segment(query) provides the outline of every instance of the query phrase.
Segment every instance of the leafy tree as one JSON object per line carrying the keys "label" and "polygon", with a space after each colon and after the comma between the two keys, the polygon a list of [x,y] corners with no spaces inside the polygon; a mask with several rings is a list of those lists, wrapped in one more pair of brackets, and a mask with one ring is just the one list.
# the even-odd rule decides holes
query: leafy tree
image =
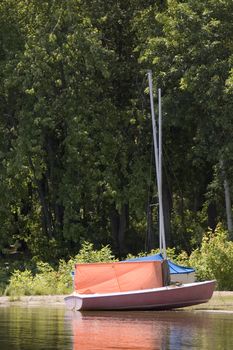
{"label": "leafy tree", "polygon": [[[17,215],[14,224],[19,227],[18,234],[20,238],[25,240],[34,254],[40,254],[47,241],[56,256],[63,243],[63,225],[64,227],[64,237],[72,238],[72,232],[67,233],[67,224],[76,219],[69,208],[75,195],[75,202],[76,216],[81,217],[83,202],[82,193],[88,194],[86,188],[92,189],[87,185],[87,175],[91,166],[88,157],[93,152],[90,131],[86,129],[88,124],[95,115],[95,106],[99,107],[97,113],[101,115],[101,109],[107,108],[108,102],[101,105],[103,99],[101,95],[101,80],[107,75],[106,60],[107,51],[102,48],[98,31],[91,24],[88,18],[82,15],[77,1],[69,2],[64,1],[57,3],[32,1],[27,7],[24,1],[19,1],[16,6],[18,16],[25,38],[25,47],[8,64],[5,68],[5,93],[8,105],[15,95],[14,111],[10,112],[15,125],[15,137],[10,139],[12,144],[9,152],[6,166],[11,177],[14,189],[20,191],[19,203],[13,203],[9,201]],[[78,196],[75,192],[74,180],[78,186]],[[52,252],[45,251],[49,256]],[[75,235],[79,236],[79,229]]]}
{"label": "leafy tree", "polygon": [[[230,80],[229,74],[231,66],[232,47],[231,42],[232,25],[230,19],[232,8],[231,2],[207,0],[202,2],[196,1],[183,1],[169,0],[167,4],[167,8],[159,12],[153,7],[140,14],[138,21],[139,28],[149,28],[144,31],[138,30],[140,42],[138,47],[142,64],[152,65],[159,86],[164,90],[165,145],[176,179],[180,179],[178,188],[172,173],[169,177],[170,185],[173,195],[173,206],[176,210],[175,214],[180,214],[183,219],[186,208],[195,212],[202,210],[208,186],[215,180],[213,169],[223,158],[226,163],[227,174],[231,168],[232,157],[228,152],[232,145],[230,137],[232,130],[231,115],[231,101],[228,97],[226,87]],[[215,208],[217,207],[219,215],[223,216],[223,208],[218,204],[223,203],[222,194],[220,198],[209,198],[208,221],[214,229],[217,220]],[[177,205],[181,208],[177,212]]]}
{"label": "leafy tree", "polygon": [[[155,80],[163,92],[164,130],[164,201],[167,237],[168,243],[189,252],[200,244],[203,230],[207,225],[214,229],[218,220],[225,218],[223,183],[230,208],[232,165],[231,115],[232,97],[232,22],[230,16],[233,7],[230,1],[206,0],[200,3],[196,0],[143,1],[134,0],[126,1],[34,0],[3,0],[0,5],[0,36],[1,40],[0,69],[1,84],[0,91],[0,198],[0,248],[8,246],[16,242],[23,248],[26,244],[29,252],[44,259],[63,257],[75,254],[83,240],[92,241],[97,248],[102,244],[111,244],[116,255],[123,256],[130,250],[134,253],[141,250],[145,242],[147,203],[156,201],[156,190],[150,166],[152,136],[148,100],[145,94],[146,83],[145,71],[152,66]],[[155,206],[153,212],[156,221],[157,217]]]}
{"label": "leafy tree", "polygon": [[[38,1],[34,0],[29,2],[21,1],[11,3],[21,40],[20,49],[14,51],[3,67],[4,88],[2,93],[12,121],[11,132],[6,139],[10,144],[6,156],[4,180],[10,183],[11,196],[7,196],[4,208],[9,207],[9,211],[6,215],[8,224],[7,229],[13,241],[17,238],[26,242],[32,253],[44,257],[65,255],[78,247],[81,239],[90,239],[97,244],[101,241],[104,243],[113,242],[119,254],[126,252],[126,233],[132,237],[139,232],[138,222],[144,216],[145,206],[147,174],[147,142],[144,146],[143,127],[148,131],[147,120],[144,114],[139,112],[137,98],[138,92],[142,88],[137,86],[140,74],[137,74],[137,55],[134,51],[135,43],[134,29],[131,23],[134,13],[138,8],[137,2],[131,4],[132,14],[123,1],[118,3],[70,1]],[[3,132],[5,132],[5,121],[3,117]]]}

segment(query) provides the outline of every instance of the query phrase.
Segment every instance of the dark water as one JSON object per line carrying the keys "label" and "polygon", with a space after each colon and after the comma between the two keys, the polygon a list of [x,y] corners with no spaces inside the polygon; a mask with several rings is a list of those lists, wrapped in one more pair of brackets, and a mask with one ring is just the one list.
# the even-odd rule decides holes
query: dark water
{"label": "dark water", "polygon": [[171,312],[91,312],[87,313],[69,312],[62,308],[30,307],[1,307],[0,312],[0,350],[33,350],[44,349],[101,350],[108,349],[123,350],[136,349],[140,350],[169,349],[233,349],[233,314],[228,313],[190,312],[177,311]]}

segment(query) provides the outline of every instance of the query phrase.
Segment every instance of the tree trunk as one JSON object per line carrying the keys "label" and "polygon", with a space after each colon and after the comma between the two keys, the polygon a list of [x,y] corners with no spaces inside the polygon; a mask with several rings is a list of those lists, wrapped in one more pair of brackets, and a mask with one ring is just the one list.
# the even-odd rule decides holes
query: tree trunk
{"label": "tree trunk", "polygon": [[128,226],[128,205],[126,204],[124,204],[122,208],[121,212],[119,216],[119,223],[118,240],[119,250],[120,256],[122,256],[126,253],[125,238],[125,234],[127,230]]}
{"label": "tree trunk", "polygon": [[224,180],[224,184],[225,200],[226,211],[227,221],[227,225],[229,233],[232,239],[233,226],[232,217],[231,202],[230,191],[228,179],[225,176]]}
{"label": "tree trunk", "polygon": [[156,248],[156,235],[153,229],[153,208],[155,205],[158,210],[158,208],[157,204],[151,205],[149,203],[147,210],[147,231],[145,245],[145,251],[150,251],[153,249],[157,248],[158,246]]}
{"label": "tree trunk", "polygon": [[164,226],[166,245],[169,246],[170,246],[172,242],[171,231],[171,214],[172,204],[172,200],[171,196],[170,191],[167,184],[164,184],[163,189],[163,206],[164,222]]}
{"label": "tree trunk", "polygon": [[117,240],[118,234],[118,228],[119,222],[118,217],[118,213],[114,205],[112,205],[110,212],[110,219],[112,235],[115,248],[116,249],[118,249],[118,243],[117,245],[118,238]]}
{"label": "tree trunk", "polygon": [[125,240],[125,233],[127,229],[128,225],[128,205],[124,204],[120,213],[119,213],[113,205],[110,214],[110,218],[112,233],[117,252],[118,252],[119,257],[121,257],[126,253]]}
{"label": "tree trunk", "polygon": [[45,234],[51,239],[53,236],[52,224],[52,220],[50,212],[46,199],[45,188],[44,183],[45,179],[41,179],[43,180],[36,180],[37,184],[38,192],[41,205],[42,209],[42,224]]}
{"label": "tree trunk", "polygon": [[50,214],[49,206],[46,199],[46,184],[47,180],[43,174],[42,179],[37,179],[35,173],[35,169],[32,161],[30,157],[29,158],[29,163],[33,172],[34,176],[33,180],[36,186],[38,193],[41,206],[42,214],[41,216],[42,228],[45,234],[51,239],[53,236],[53,229],[51,213]]}
{"label": "tree trunk", "polygon": [[233,229],[232,213],[231,206],[231,200],[229,183],[227,178],[224,165],[224,161],[222,160],[221,159],[220,164],[222,169],[223,181],[225,197],[226,214],[227,220],[227,226],[230,238],[232,239]]}
{"label": "tree trunk", "polygon": [[216,221],[217,215],[216,204],[215,202],[211,202],[208,206],[207,212],[208,216],[208,228],[209,226],[211,230],[214,231],[216,227],[217,222]]}

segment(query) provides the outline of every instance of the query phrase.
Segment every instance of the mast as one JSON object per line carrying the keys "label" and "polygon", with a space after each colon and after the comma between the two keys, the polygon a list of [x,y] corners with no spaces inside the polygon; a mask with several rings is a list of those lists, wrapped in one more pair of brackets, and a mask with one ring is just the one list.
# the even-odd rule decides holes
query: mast
{"label": "mast", "polygon": [[148,77],[150,96],[150,101],[152,121],[153,139],[154,147],[154,151],[156,170],[156,176],[158,192],[159,204],[159,230],[160,252],[166,260],[167,257],[166,252],[166,247],[164,227],[164,217],[163,213],[162,194],[162,122],[161,99],[161,89],[158,90],[159,119],[158,122],[159,131],[158,135],[160,140],[157,140],[157,128],[155,119],[154,106],[153,93],[152,72],[148,70]]}
{"label": "mast", "polygon": [[163,198],[162,187],[162,111],[161,90],[159,87],[158,92],[158,116],[159,136],[159,178],[160,188],[161,204],[159,209],[160,213],[160,232],[162,244],[163,255],[165,259],[167,258],[166,253],[166,244],[165,237],[164,220],[163,207],[163,203],[162,196]]}

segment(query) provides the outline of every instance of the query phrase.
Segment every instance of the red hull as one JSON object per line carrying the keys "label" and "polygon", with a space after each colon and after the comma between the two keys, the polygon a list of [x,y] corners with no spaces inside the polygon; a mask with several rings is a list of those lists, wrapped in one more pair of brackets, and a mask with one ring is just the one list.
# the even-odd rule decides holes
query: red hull
{"label": "red hull", "polygon": [[173,286],[128,292],[101,294],[81,294],[75,293],[64,298],[68,309],[79,310],[155,310],[164,310],[194,305],[207,302],[212,296],[215,286],[215,281],[207,281],[205,282],[201,282],[186,284],[179,286]]}

